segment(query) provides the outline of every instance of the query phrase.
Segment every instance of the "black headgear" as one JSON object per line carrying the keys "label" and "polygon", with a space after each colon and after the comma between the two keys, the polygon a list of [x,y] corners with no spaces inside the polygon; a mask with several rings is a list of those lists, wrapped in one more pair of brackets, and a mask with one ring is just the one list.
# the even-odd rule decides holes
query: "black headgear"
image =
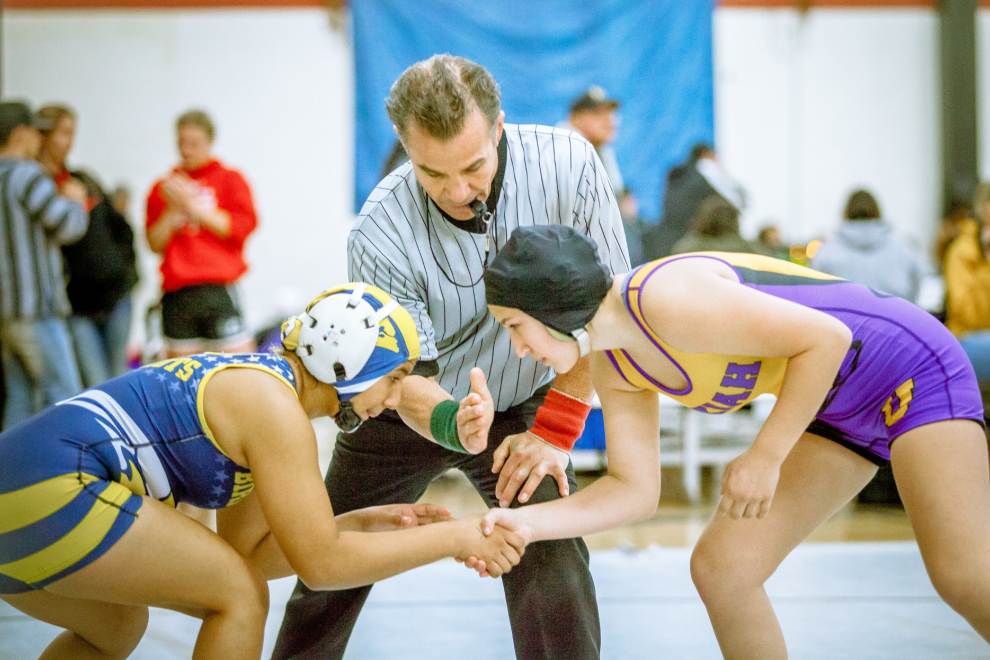
{"label": "black headgear", "polygon": [[552,224],[518,228],[514,230],[509,240],[490,265],[485,275],[486,297],[489,304],[518,309],[556,330],[568,334],[581,329],[592,319],[611,286],[612,277],[598,257],[596,243],[571,227]]}

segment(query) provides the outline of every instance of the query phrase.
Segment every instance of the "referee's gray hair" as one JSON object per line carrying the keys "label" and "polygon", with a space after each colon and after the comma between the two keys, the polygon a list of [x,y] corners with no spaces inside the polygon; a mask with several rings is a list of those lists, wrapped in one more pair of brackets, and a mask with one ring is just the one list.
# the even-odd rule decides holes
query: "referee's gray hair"
{"label": "referee's gray hair", "polygon": [[385,103],[389,116],[400,135],[404,135],[411,121],[430,135],[441,140],[447,140],[459,134],[473,108],[477,107],[493,127],[501,110],[499,87],[489,72],[482,66],[463,57],[441,54],[416,63],[407,68],[392,86]]}

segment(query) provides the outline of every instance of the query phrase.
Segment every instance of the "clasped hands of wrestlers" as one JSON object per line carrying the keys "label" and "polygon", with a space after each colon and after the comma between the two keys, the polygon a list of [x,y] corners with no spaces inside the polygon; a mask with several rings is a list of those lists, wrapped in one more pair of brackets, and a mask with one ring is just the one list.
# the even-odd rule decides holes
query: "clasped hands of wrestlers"
{"label": "clasped hands of wrestlers", "polygon": [[[752,447],[728,464],[723,475],[720,497],[715,516],[737,520],[759,518],[764,518],[769,512],[780,475],[781,460]],[[527,544],[533,540],[534,531],[526,522],[524,510],[505,508],[491,508],[481,519],[481,532],[486,536],[508,530],[521,536]],[[493,567],[481,557],[456,558],[483,577],[499,577],[492,569],[500,572],[501,566]]]}
{"label": "clasped hands of wrestlers", "polygon": [[[553,476],[562,498],[570,493],[565,471],[570,455],[525,431],[505,437],[493,454],[492,473],[500,475],[494,491],[500,507],[491,509],[479,520],[479,535],[500,544],[502,549],[486,557],[474,555],[456,558],[483,577],[499,577],[520,562],[525,546],[533,539],[533,531],[518,510],[509,508],[514,500],[525,504],[547,475]],[[780,461],[752,447],[728,464],[723,475],[720,500],[715,515],[736,519],[765,517],[769,511],[780,473]],[[494,404],[482,369],[474,368],[470,374],[470,392],[460,401],[457,419],[459,437],[464,448],[471,454],[478,454],[487,448],[488,433],[494,418]],[[384,524],[391,527],[410,526],[451,519],[449,510],[431,505],[394,505],[395,510],[385,508],[392,519]]]}
{"label": "clasped hands of wrestlers", "polygon": [[[493,455],[492,473],[500,475],[494,491],[500,507],[508,507],[515,500],[526,503],[546,476],[551,475],[556,482],[561,496],[565,496],[570,492],[565,470],[569,460],[569,455],[527,432],[506,436]],[[479,518],[477,543],[488,545],[486,557],[471,553],[457,558],[482,576],[498,577],[507,572],[520,561],[526,545],[533,537],[530,529],[507,522],[503,524],[486,524],[483,518]],[[477,367],[470,371],[470,392],[460,401],[456,419],[459,441],[469,454],[479,454],[488,447],[489,432],[494,419],[495,409],[484,372]],[[395,527],[413,526],[451,518],[444,508],[445,519],[432,516],[441,508],[433,507],[430,515],[408,507],[433,505],[394,505],[403,508],[390,512],[398,517],[387,523]]]}

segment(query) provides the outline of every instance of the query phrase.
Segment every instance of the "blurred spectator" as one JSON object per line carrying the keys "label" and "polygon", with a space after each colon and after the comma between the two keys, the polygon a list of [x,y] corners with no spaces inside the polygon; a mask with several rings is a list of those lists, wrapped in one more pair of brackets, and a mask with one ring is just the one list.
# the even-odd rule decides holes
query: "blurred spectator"
{"label": "blurred spectator", "polygon": [[619,193],[625,190],[625,186],[614,150],[611,144],[616,135],[617,129],[616,111],[620,105],[617,100],[609,98],[603,88],[593,85],[571,103],[568,119],[558,125],[579,133],[594,146],[607,172],[613,191],[618,198]]}
{"label": "blurred spectator", "polygon": [[409,159],[404,147],[399,139],[396,139],[384,162],[380,175],[380,179],[383,179],[396,168],[408,161]]}
{"label": "blurred spectator", "polygon": [[643,236],[645,229],[645,224],[639,215],[638,199],[628,187],[619,196],[617,200],[629,251],[630,265],[634,267],[646,262],[643,247]]}
{"label": "blurred spectator", "polygon": [[732,179],[720,164],[713,149],[708,144],[700,143],[693,147],[687,161],[671,169],[667,176],[660,223],[652,228],[645,240],[646,259],[655,259],[671,254],[675,243],[686,234],[692,221],[703,201],[712,195],[717,195],[740,212],[745,208],[745,194],[741,186]]}
{"label": "blurred spectator", "polygon": [[787,259],[789,255],[788,247],[783,242],[780,235],[779,228],[773,224],[766,224],[760,228],[756,242],[754,246],[760,253],[777,258],[783,259]]}
{"label": "blurred spectator", "polygon": [[127,185],[120,183],[112,191],[109,198],[110,203],[117,212],[126,219],[130,215],[131,191]]}
{"label": "blurred spectator", "polygon": [[934,245],[934,253],[938,269],[943,269],[947,248],[960,234],[967,221],[972,221],[973,217],[972,208],[969,201],[958,199],[952,201],[946,214],[943,218]]}
{"label": "blurred spectator", "polygon": [[181,162],[169,174],[155,183],[148,196],[146,223],[148,243],[152,250],[162,255],[162,328],[168,354],[174,356],[211,350],[235,352],[254,350],[254,342],[245,325],[233,286],[247,270],[243,254],[245,241],[256,227],[257,219],[249,185],[239,172],[225,166],[211,155],[215,133],[214,124],[207,114],[197,109],[181,114],[175,123]]}
{"label": "blurred spectator", "polygon": [[609,98],[604,89],[598,86],[592,86],[571,102],[568,119],[557,124],[561,127],[575,131],[590,142],[595,149],[606,171],[622,217],[629,250],[630,262],[633,266],[641,264],[645,260],[642,245],[643,223],[639,215],[639,203],[632,190],[625,186],[615,151],[612,145],[617,133],[618,123],[616,112],[620,104],[617,100]]}
{"label": "blurred spectator", "polygon": [[9,428],[51,404],[74,395],[82,388],[66,319],[71,310],[66,294],[60,246],[77,240],[86,232],[85,189],[78,181],[70,180],[64,185],[60,195],[53,181],[36,161],[42,140],[40,130],[52,130],[48,120],[34,113],[23,102],[1,102],[0,107],[0,244],[0,254],[4,255],[0,268],[0,338],[6,394],[4,428]]}
{"label": "blurred spectator", "polygon": [[86,187],[89,224],[86,233],[78,242],[61,247],[68,277],[67,293],[73,312],[69,322],[83,383],[88,388],[125,372],[127,368],[126,350],[131,324],[132,307],[130,293],[138,278],[132,229],[126,220],[108,201],[96,179],[89,172],[68,170],[66,162],[73,145],[76,127],[76,115],[67,106],[50,105],[39,109],[39,115],[51,122],[52,129],[42,131],[43,139],[38,159],[60,188],[73,178],[78,180]]}
{"label": "blurred spectator", "polygon": [[973,207],[975,217],[959,221],[959,234],[947,247],[943,265],[946,293],[946,325],[958,338],[972,361],[979,380],[983,383],[990,383],[990,264],[988,248],[990,241],[990,182],[983,182],[977,187]]}
{"label": "blurred spectator", "polygon": [[814,256],[811,265],[815,269],[866,285],[876,290],[894,295],[915,302],[926,268],[919,256],[902,240],[895,235],[891,226],[883,220],[879,206],[873,195],[865,190],[855,190],[848,198],[841,226],[831,239],[827,240]]}
{"label": "blurred spectator", "polygon": [[739,210],[717,195],[712,195],[703,201],[692,222],[691,229],[673,246],[672,254],[678,254],[687,252],[714,251],[751,253],[755,251],[754,245],[742,237],[739,230]]}

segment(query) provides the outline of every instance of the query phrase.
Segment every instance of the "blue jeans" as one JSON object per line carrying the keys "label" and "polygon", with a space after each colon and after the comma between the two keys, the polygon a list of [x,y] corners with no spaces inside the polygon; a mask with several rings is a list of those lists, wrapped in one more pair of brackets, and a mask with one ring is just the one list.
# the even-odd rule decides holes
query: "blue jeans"
{"label": "blue jeans", "polygon": [[96,316],[76,315],[69,318],[69,325],[77,356],[83,382],[86,387],[92,387],[126,372],[127,368],[126,348],[130,330],[132,309],[131,297],[129,295],[122,298],[109,314]]}
{"label": "blue jeans", "polygon": [[26,419],[43,409],[59,401],[73,396],[83,389],[67,323],[62,318],[47,318],[38,320],[13,320],[0,322],[0,336],[6,393],[3,424],[5,430]]}
{"label": "blue jeans", "polygon": [[990,382],[990,331],[976,331],[965,335],[960,339],[960,343],[973,365],[978,381],[985,382]]}

